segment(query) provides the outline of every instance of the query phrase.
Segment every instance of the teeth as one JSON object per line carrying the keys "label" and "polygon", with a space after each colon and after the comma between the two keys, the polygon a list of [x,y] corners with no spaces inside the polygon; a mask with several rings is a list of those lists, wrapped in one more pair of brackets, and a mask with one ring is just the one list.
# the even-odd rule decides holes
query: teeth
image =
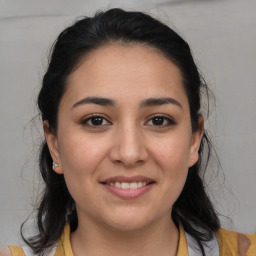
{"label": "teeth", "polygon": [[137,183],[136,182],[132,182],[132,184],[131,182],[129,188],[132,189],[137,189]]}
{"label": "teeth", "polygon": [[124,189],[129,189],[129,183],[123,182],[121,184],[121,188]]}
{"label": "teeth", "polygon": [[135,189],[140,188],[147,185],[147,184],[144,180],[143,182],[141,181],[139,182],[130,182],[132,183],[124,182],[119,182],[111,183],[113,182],[106,184],[109,186],[114,186],[118,188],[125,189]]}
{"label": "teeth", "polygon": [[115,182],[114,186],[118,188],[121,188],[121,183],[119,182]]}
{"label": "teeth", "polygon": [[138,188],[142,187],[142,185],[143,187],[142,182],[138,182],[137,185]]}

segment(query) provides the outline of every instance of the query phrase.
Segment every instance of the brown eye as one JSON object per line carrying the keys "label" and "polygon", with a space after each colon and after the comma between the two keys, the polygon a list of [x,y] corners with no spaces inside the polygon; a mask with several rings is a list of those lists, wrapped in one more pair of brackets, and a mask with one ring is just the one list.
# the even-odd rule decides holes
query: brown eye
{"label": "brown eye", "polygon": [[171,119],[167,117],[163,116],[156,116],[152,118],[148,121],[148,125],[153,126],[161,126],[163,127],[175,124],[175,122]]}
{"label": "brown eye", "polygon": [[92,117],[90,121],[92,125],[97,125],[95,126],[99,125],[102,125],[103,121],[103,118],[101,117]]}
{"label": "brown eye", "polygon": [[82,124],[88,126],[94,127],[95,126],[102,126],[109,125],[110,123],[107,119],[101,116],[91,116],[87,118],[82,121]]}
{"label": "brown eye", "polygon": [[156,117],[152,119],[152,123],[155,125],[163,125],[165,120],[163,117]]}

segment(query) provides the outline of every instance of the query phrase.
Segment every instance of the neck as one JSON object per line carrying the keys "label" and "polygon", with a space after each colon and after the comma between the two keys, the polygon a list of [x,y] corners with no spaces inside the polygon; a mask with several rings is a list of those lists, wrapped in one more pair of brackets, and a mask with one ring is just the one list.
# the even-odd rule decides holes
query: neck
{"label": "neck", "polygon": [[126,256],[130,255],[143,256],[151,256],[158,255],[165,256],[177,255],[178,242],[179,238],[178,230],[170,217],[164,218],[145,227],[140,229],[126,231],[113,229],[108,227],[103,227],[100,225],[89,223],[88,222],[84,223],[80,221],[77,230],[71,234],[71,245],[75,256],[85,255],[96,256]]}

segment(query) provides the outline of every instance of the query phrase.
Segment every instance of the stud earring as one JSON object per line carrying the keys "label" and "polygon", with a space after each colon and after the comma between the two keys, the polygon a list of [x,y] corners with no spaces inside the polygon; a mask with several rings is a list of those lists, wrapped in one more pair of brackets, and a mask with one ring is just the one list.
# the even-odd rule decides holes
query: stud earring
{"label": "stud earring", "polygon": [[58,163],[54,162],[53,163],[53,169],[59,167]]}

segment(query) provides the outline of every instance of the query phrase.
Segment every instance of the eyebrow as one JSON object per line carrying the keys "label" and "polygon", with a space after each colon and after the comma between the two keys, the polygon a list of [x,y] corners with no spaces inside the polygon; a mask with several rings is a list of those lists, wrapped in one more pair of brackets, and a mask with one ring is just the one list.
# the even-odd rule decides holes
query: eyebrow
{"label": "eyebrow", "polygon": [[182,105],[176,100],[172,98],[168,97],[162,97],[160,98],[149,98],[145,100],[142,101],[140,105],[140,108],[144,107],[157,106],[163,105],[166,104],[173,104],[181,108],[182,108]]}
{"label": "eyebrow", "polygon": [[[168,97],[161,97],[159,98],[150,98],[143,100],[140,104],[140,108],[154,106],[158,106],[168,104],[173,104],[181,108],[182,108],[182,105],[176,100],[172,98]],[[107,98],[99,97],[86,97],[75,103],[72,107],[73,108],[74,108],[81,105],[88,104],[95,104],[103,106],[109,106],[114,107],[117,105],[115,101],[111,99]]]}
{"label": "eyebrow", "polygon": [[87,97],[75,103],[75,104],[71,107],[74,108],[81,105],[88,104],[95,104],[103,106],[110,106],[114,107],[116,105],[114,101],[115,100],[107,99],[109,98],[95,97]]}

